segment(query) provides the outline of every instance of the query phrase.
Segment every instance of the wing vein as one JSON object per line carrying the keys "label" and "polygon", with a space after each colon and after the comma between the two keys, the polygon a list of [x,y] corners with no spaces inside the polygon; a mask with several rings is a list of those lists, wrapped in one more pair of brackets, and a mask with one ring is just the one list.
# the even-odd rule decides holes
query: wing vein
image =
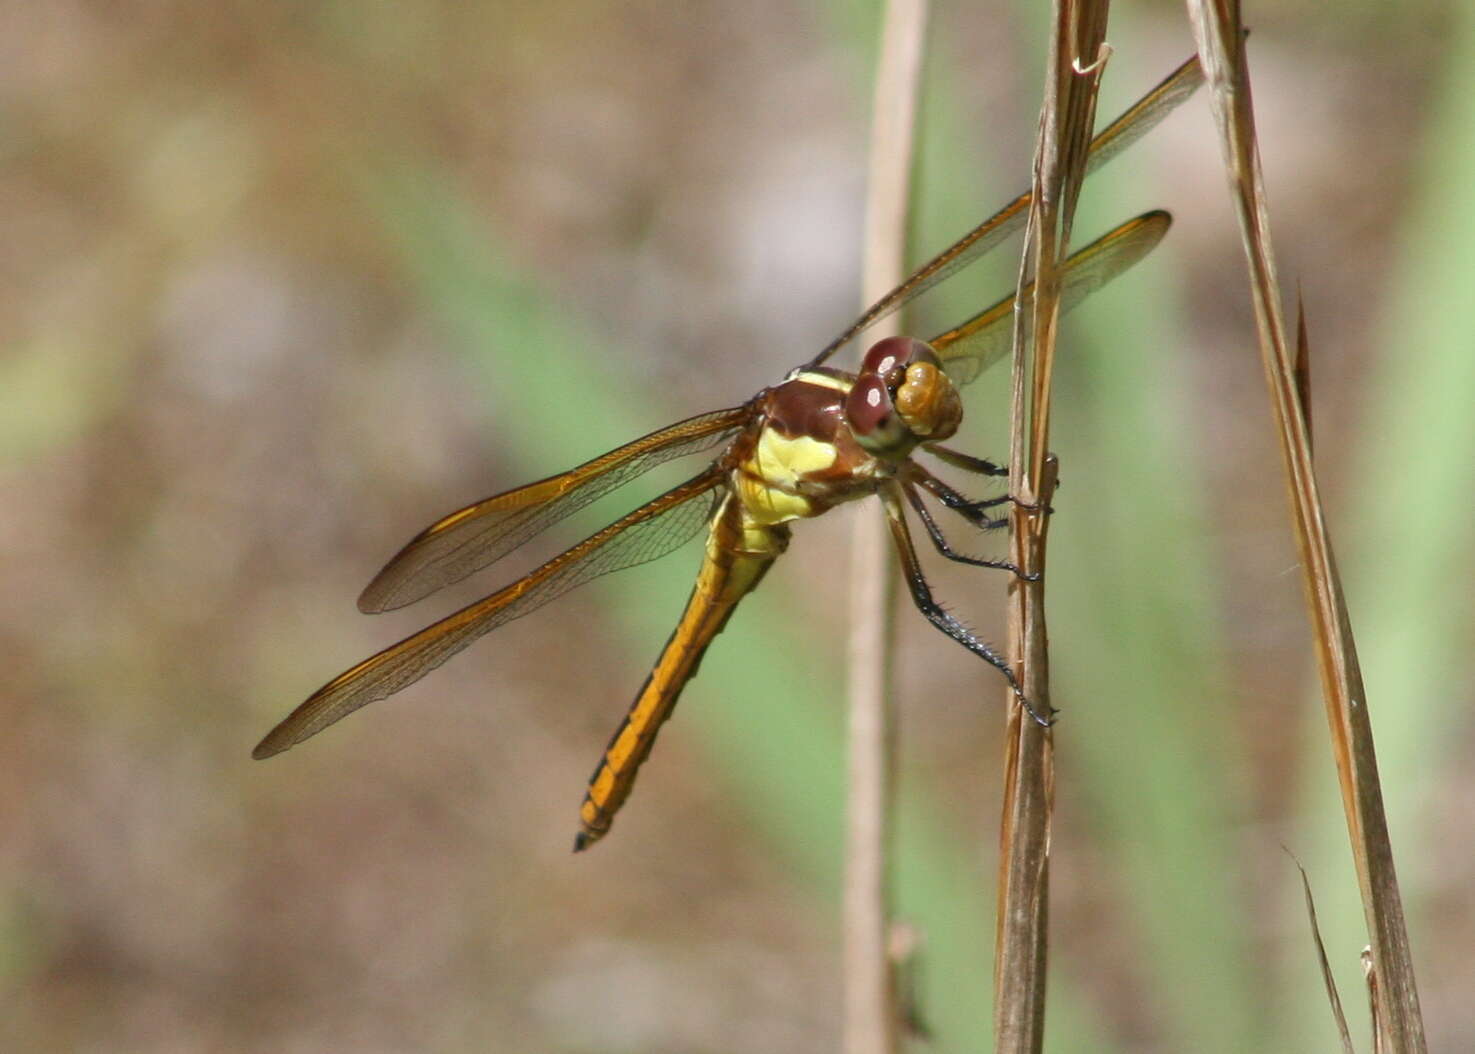
{"label": "wing vein", "polygon": [[706,525],[711,513],[710,504],[695,500],[723,484],[725,472],[714,466],[605,527],[510,585],[380,652],[324,685],[271,731],[252,753],[257,759],[269,757],[299,743],[360,708],[402,690],[493,629],[528,614],[566,592],[604,574],[647,562],[678,548]]}
{"label": "wing vein", "polygon": [[376,613],[408,605],[495,562],[547,528],[666,461],[711,448],[730,438],[745,421],[750,410],[746,405],[695,416],[624,445],[564,473],[498,494],[446,516],[413,539],[376,575],[359,598],[360,611]]}

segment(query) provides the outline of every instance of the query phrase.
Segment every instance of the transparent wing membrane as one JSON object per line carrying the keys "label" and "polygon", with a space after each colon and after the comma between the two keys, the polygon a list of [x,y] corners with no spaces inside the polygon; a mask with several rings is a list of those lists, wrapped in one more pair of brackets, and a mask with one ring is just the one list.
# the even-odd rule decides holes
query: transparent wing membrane
{"label": "transparent wing membrane", "polygon": [[731,438],[748,418],[747,406],[701,414],[643,437],[559,475],[499,494],[455,512],[432,525],[405,546],[376,576],[359,598],[359,610],[372,614],[408,605],[493,563],[545,529],[655,467],[674,458],[712,448]]}
{"label": "transparent wing membrane", "polygon": [[[982,256],[1023,224],[1033,195],[1026,191],[928,262],[874,304],[807,364],[811,368],[823,363],[858,334]],[[1088,173],[1117,156],[1151,130],[1202,84],[1203,76],[1196,57],[1184,63],[1092,140],[1087,165]]]}
{"label": "transparent wing membrane", "polygon": [[270,732],[252,752],[257,759],[272,756],[304,740],[365,705],[394,694],[426,675],[486,633],[528,614],[570,590],[599,576],[656,559],[686,543],[707,524],[713,503],[699,499],[723,483],[723,473],[712,468],[651,501],[554,558],[529,575],[371,657],[322,687]]}
{"label": "transparent wing membrane", "polygon": [[[1135,265],[1159,243],[1171,225],[1171,218],[1167,212],[1153,211],[1124,223],[1070,257],[1064,265],[1062,279],[1061,312],[1068,311],[1091,293]],[[1009,351],[1012,344],[1014,296],[1010,295],[962,324],[928,341],[938,353],[950,378],[959,386],[968,383]],[[1032,299],[1032,284],[1025,289],[1026,302]]]}

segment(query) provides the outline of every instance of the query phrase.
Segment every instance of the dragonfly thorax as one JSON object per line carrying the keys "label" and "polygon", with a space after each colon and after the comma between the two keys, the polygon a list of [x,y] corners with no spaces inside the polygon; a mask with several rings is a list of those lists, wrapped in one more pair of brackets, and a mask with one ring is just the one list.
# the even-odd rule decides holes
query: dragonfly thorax
{"label": "dragonfly thorax", "polygon": [[955,433],[962,419],[962,403],[955,387],[942,368],[938,356],[926,342],[906,337],[889,337],[878,342],[869,349],[844,404],[845,417],[858,443],[872,455],[888,460],[904,460],[920,442],[944,440]]}

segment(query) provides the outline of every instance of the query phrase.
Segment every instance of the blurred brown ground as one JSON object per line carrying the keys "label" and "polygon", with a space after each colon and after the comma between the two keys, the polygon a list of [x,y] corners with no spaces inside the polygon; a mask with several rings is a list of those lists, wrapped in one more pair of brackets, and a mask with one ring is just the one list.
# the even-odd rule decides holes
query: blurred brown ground
{"label": "blurred brown ground", "polygon": [[[467,384],[344,174],[344,153],[378,143],[435,157],[472,195],[520,267],[618,347],[636,349],[626,382],[669,403],[669,418],[732,402],[778,376],[853,311],[867,108],[854,60],[833,47],[820,12],[788,4],[464,4],[9,2],[0,14],[0,386],[0,717],[0,1041],[7,1050],[207,1050],[808,1051],[834,1049],[839,1007],[833,906],[793,876],[702,778],[699,755],[673,730],[611,843],[580,859],[566,852],[581,781],[651,656],[613,647],[597,598],[571,598],[455,663],[364,726],[312,745],[332,762],[251,764],[249,746],[311,688],[424,618],[416,613],[363,620],[351,601],[377,565],[424,522],[457,504],[562,466],[510,463],[499,453],[496,412]],[[1352,365],[1369,354],[1371,302],[1388,265],[1440,24],[1432,7],[1390,34],[1369,15],[1340,24],[1307,2],[1251,11],[1272,205],[1285,274],[1317,273],[1317,339]],[[1198,151],[1162,184],[1193,313],[1185,332],[1248,331],[1220,172],[1199,120],[1167,126],[1155,152]],[[1024,173],[1032,101],[1009,94],[1039,60],[1008,52],[1009,17],[986,7],[936,15],[952,56],[971,56],[962,108],[975,120],[1011,119],[989,148]],[[1196,382],[1225,454],[1213,464],[1215,494],[1256,494],[1273,459],[1254,375],[1206,368]],[[1245,588],[1231,599],[1248,695],[1303,671],[1298,585],[1286,572],[1280,593]],[[996,720],[923,704],[909,746],[964,809]],[[1277,488],[1269,501],[1224,500],[1226,560],[1249,581],[1275,580],[1293,560]],[[844,522],[814,526],[807,558],[774,584],[833,635],[844,612],[819,601],[843,574]],[[1475,1035],[1440,994],[1471,990],[1469,906],[1421,953],[1440,966],[1426,1004],[1451,1014],[1438,1036]],[[1149,35],[1129,68],[1143,87],[1189,51],[1178,6],[1131,6]],[[1102,943],[1128,923],[1098,915],[1110,895],[1060,878],[1058,926],[1098,927]],[[1335,451],[1359,397],[1329,371],[1318,377],[1318,444]],[[1254,774],[1271,820],[1285,741],[1266,733]],[[903,669],[932,687],[929,631],[903,624]],[[1131,988],[1098,945],[1099,984]],[[1334,456],[1326,463],[1332,505],[1346,486]],[[582,640],[571,662],[560,629]]]}

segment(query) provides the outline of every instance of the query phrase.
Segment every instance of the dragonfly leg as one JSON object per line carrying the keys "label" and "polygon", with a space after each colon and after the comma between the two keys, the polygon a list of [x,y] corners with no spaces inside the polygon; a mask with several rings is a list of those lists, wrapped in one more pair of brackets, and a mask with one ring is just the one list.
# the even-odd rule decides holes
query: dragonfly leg
{"label": "dragonfly leg", "polygon": [[923,574],[898,495],[896,485],[882,487],[879,491],[907,585],[915,605],[925,618],[946,635],[992,665],[1002,673],[1019,703],[1037,724],[1047,728],[1052,722],[1053,713],[1043,714],[1026,698],[1009,662],[937,603]]}
{"label": "dragonfly leg", "polygon": [[923,466],[914,461],[909,463],[904,477],[908,482],[920,485],[950,510],[957,512],[975,526],[983,530],[993,530],[1008,526],[1008,517],[992,517],[985,515],[985,511],[1006,504],[1011,500],[1008,496],[974,500],[968,498],[934,475]]}
{"label": "dragonfly leg", "polygon": [[[929,444],[924,448],[946,463],[962,470],[990,476],[1009,477],[1010,471],[1007,466],[998,465],[988,459],[975,457],[939,444]],[[1038,511],[1039,505],[1018,501],[1008,496],[973,504],[984,508],[1012,501],[1017,507],[1030,511]],[[1046,513],[1054,512],[1047,508]],[[1058,479],[1056,483],[1057,489],[1059,485]]]}
{"label": "dragonfly leg", "polygon": [[[982,529],[996,529],[1008,525],[1007,517],[990,518],[980,515],[985,510],[1009,504],[1027,511],[1038,511],[1040,507],[1036,504],[1019,501],[1010,495],[975,500],[969,499],[933,474],[918,462],[911,461],[909,476],[936,497],[948,508],[959,513]],[[1045,508],[1046,514],[1053,513],[1053,509]]]}
{"label": "dragonfly leg", "polygon": [[1016,565],[1007,561],[975,557],[959,553],[952,549],[946,537],[933,518],[915,487],[908,483],[903,483],[902,488],[914,510],[918,515],[935,547],[942,556],[960,563],[1009,571],[1022,580],[1037,581],[1041,577],[1038,573],[1026,574]]}
{"label": "dragonfly leg", "polygon": [[1010,473],[1009,467],[999,465],[987,459],[972,456],[942,445],[934,443],[926,445],[925,449],[947,463],[959,469],[977,474],[998,477],[1007,477]]}

